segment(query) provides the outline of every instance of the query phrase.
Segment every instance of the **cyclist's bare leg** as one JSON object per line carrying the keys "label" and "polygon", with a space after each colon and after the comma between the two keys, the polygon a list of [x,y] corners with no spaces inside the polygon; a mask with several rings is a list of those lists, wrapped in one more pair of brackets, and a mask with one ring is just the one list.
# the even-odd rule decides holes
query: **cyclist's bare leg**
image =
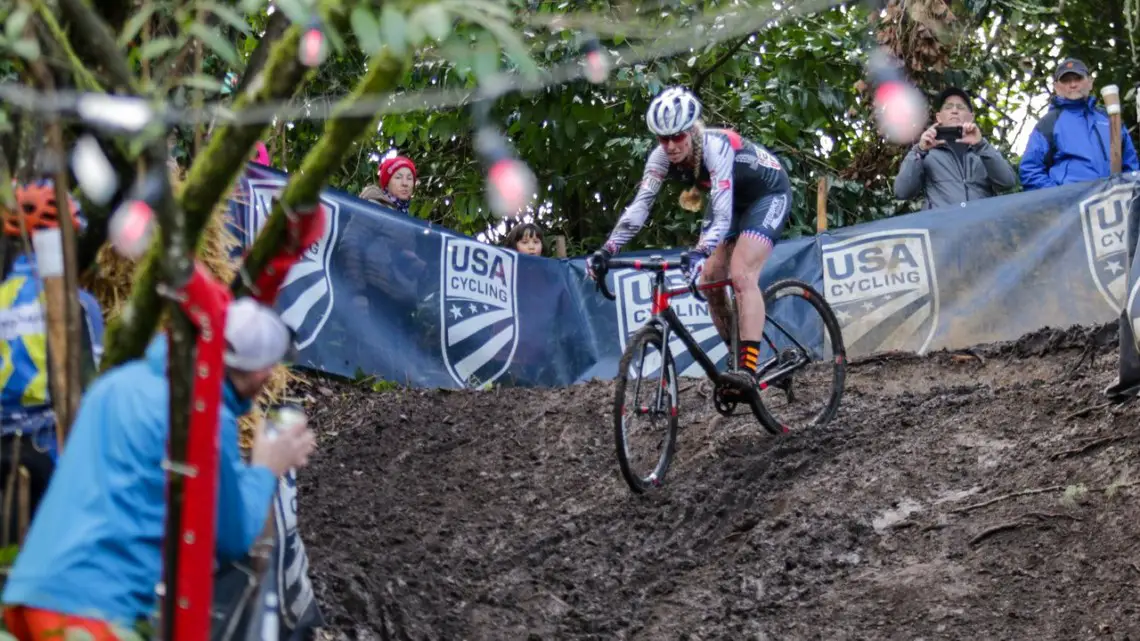
{"label": "cyclist's bare leg", "polygon": [[766,237],[758,234],[745,232],[738,239],[730,261],[730,271],[739,312],[739,327],[742,352],[748,350],[751,343],[752,356],[741,356],[741,365],[755,371],[759,356],[759,342],[762,338],[765,321],[765,304],[759,284],[760,274],[772,251],[772,241]]}
{"label": "cyclist's bare leg", "polygon": [[[723,287],[702,292],[709,304],[709,312],[714,325],[725,344],[731,346],[731,322],[727,302],[727,293]],[[701,274],[700,283],[704,283],[727,279],[729,275],[729,268],[734,240],[721,243],[713,252],[707,260]]]}

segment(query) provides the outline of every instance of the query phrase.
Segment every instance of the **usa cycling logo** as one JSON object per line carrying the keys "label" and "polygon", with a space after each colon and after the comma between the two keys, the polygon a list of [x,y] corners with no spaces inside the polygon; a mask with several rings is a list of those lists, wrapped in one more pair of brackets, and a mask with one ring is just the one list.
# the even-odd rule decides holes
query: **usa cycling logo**
{"label": "usa cycling logo", "polygon": [[925,353],[932,341],[938,324],[939,300],[934,260],[928,229],[905,229],[870,233],[822,245],[825,297],[836,312],[849,353],[865,354],[886,350],[895,350]]}
{"label": "usa cycling logo", "polygon": [[305,548],[298,529],[297,514],[298,498],[296,472],[291,469],[280,481],[278,494],[274,504],[274,515],[277,535],[279,542],[276,561],[276,590],[280,609],[289,627],[294,628],[315,599],[313,588],[308,576],[309,562]]}
{"label": "usa cycling logo", "polygon": [[[307,249],[303,256],[292,268],[283,283],[277,306],[283,320],[296,331],[296,349],[303,350],[314,342],[331,314],[334,302],[334,292],[328,268],[336,242],[339,219],[339,204],[322,196],[321,201],[326,211],[326,228],[321,239]],[[248,179],[249,200],[245,207],[237,207],[246,214],[239,221],[242,246],[249,247],[263,228],[272,211],[274,199],[280,196],[285,184],[285,178]]]}
{"label": "usa cycling logo", "polygon": [[1114,312],[1119,312],[1125,303],[1128,270],[1126,238],[1127,218],[1133,196],[1133,185],[1129,183],[1110,187],[1080,202],[1081,221],[1090,271],[1097,288]]}
{"label": "usa cycling logo", "polygon": [[467,387],[475,387],[493,382],[505,373],[509,367],[518,343],[518,330],[516,289],[517,279],[517,256],[512,252],[467,239],[445,236],[442,244],[441,321],[442,351],[447,370],[458,384]]}
{"label": "usa cycling logo", "polygon": [[[613,276],[620,346],[623,353],[630,337],[644,325],[652,314],[652,296],[653,274],[628,268],[611,272]],[[721,366],[728,350],[712,322],[707,303],[699,301],[689,294],[671,299],[670,305],[680,318],[695,340],[714,362]],[[683,342],[677,338],[671,338],[669,348],[680,376],[703,377],[705,372],[689,353]],[[642,376],[654,376],[661,365],[659,352],[655,351],[646,354],[646,360],[642,365]],[[666,272],[666,287],[673,288],[685,286],[686,281],[681,271],[677,269]]]}

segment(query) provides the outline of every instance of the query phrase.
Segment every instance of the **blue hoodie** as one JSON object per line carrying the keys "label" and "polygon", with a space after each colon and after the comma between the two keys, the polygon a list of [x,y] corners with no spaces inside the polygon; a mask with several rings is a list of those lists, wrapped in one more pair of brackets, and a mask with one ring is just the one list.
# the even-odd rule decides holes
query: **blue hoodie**
{"label": "blue hoodie", "polygon": [[[166,481],[161,464],[166,455],[169,426],[169,389],[166,377],[167,348],[164,336],[151,344],[144,359],[128,362],[97,379],[86,392],[57,468],[4,589],[2,600],[5,605],[20,605],[102,620],[128,628],[154,614],[157,607],[156,586],[161,580]],[[243,558],[263,529],[278,484],[274,474],[263,466],[248,466],[239,455],[237,417],[251,409],[251,402],[239,398],[227,381],[220,413],[220,445],[216,551],[219,562]]]}
{"label": "blue hoodie", "polygon": [[[1019,167],[1020,180],[1025,190],[1038,189],[1105,178],[1110,175],[1109,147],[1110,143],[1109,117],[1103,112],[1096,109],[1096,97],[1071,101],[1054,95],[1051,109],[1061,109],[1053,130],[1054,148],[1052,166],[1044,167],[1044,159],[1050,145],[1039,131],[1033,130]],[[1122,128],[1122,171],[1135,171],[1140,169],[1137,153],[1126,128]]]}

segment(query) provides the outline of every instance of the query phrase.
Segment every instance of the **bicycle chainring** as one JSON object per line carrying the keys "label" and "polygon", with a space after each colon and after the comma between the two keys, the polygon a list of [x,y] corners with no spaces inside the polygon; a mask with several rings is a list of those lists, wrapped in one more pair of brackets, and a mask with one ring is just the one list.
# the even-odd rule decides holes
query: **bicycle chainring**
{"label": "bicycle chainring", "polygon": [[740,391],[734,387],[723,383],[720,383],[715,386],[713,394],[714,405],[717,411],[723,416],[730,417],[734,415],[735,409],[740,399]]}

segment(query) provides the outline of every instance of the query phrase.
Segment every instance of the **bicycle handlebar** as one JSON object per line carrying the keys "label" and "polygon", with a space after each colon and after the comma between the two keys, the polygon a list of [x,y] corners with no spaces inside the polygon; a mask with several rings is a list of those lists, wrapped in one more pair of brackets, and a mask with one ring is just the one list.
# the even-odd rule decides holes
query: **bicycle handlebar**
{"label": "bicycle handlebar", "polygon": [[[677,260],[671,261],[655,256],[647,258],[621,258],[611,257],[605,261],[605,271],[616,268],[630,268],[642,271],[663,272],[673,268],[687,269],[689,264],[689,253],[684,251]],[[597,288],[608,300],[616,300],[616,296],[610,290],[605,280],[606,273],[597,274],[596,283]],[[690,284],[690,289],[692,293],[698,300],[705,301],[705,297],[698,290],[695,282]]]}

